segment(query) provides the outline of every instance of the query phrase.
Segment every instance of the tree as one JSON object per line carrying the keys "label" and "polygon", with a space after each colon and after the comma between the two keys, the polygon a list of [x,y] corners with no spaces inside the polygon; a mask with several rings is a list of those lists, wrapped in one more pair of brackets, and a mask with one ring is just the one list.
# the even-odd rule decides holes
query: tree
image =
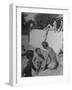
{"label": "tree", "polygon": [[39,29],[43,29],[44,28],[49,24],[53,25],[51,24],[53,24],[53,19],[54,19],[59,15],[57,14],[38,14],[37,16],[36,14],[35,20],[37,24],[37,28]]}

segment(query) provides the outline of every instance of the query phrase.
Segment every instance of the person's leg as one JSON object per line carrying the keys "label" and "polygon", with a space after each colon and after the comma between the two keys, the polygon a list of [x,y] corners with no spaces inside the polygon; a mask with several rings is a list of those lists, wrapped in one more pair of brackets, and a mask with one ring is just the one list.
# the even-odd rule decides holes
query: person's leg
{"label": "person's leg", "polygon": [[51,60],[48,66],[49,69],[57,69],[57,68],[59,65],[59,63],[58,63],[56,55],[53,49],[52,48],[48,49],[50,50],[49,53],[50,60]]}

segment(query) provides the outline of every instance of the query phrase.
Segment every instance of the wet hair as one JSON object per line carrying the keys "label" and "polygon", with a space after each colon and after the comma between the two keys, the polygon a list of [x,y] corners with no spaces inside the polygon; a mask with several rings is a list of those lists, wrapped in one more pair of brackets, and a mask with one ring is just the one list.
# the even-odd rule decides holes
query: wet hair
{"label": "wet hair", "polygon": [[43,48],[46,49],[48,46],[48,42],[44,41],[42,43]]}
{"label": "wet hair", "polygon": [[[35,50],[36,54],[38,50],[40,50],[40,48],[36,48]],[[41,52],[42,51],[40,51],[40,52]]]}

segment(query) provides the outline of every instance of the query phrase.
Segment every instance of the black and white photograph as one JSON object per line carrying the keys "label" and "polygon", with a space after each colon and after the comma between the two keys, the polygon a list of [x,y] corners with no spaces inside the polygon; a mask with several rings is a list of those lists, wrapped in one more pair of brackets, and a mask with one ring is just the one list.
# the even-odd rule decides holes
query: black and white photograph
{"label": "black and white photograph", "polygon": [[25,12],[21,12],[21,77],[30,77],[47,76],[52,76],[63,75],[63,14],[43,13],[37,13]]}

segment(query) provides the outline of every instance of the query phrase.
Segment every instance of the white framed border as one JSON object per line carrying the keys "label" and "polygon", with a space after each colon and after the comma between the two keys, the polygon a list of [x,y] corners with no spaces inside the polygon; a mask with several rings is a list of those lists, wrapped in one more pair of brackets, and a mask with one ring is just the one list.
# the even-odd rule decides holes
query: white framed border
{"label": "white framed border", "polygon": [[[65,83],[70,81],[70,75],[69,77],[70,73],[69,71],[70,67],[69,66],[70,62],[68,60],[69,55],[68,52],[68,46],[66,45],[65,44],[67,44],[68,40],[67,37],[69,34],[68,35],[69,23],[69,9],[52,8],[48,8],[32,7],[25,7],[22,5],[11,4],[10,7],[10,72],[9,70],[10,76],[9,81],[11,85],[23,85],[28,84],[26,85],[39,84],[37,85],[42,84],[46,84],[50,83],[48,84],[52,83],[50,84],[54,83],[52,84],[57,83]],[[25,78],[27,77],[21,78],[21,12],[25,12],[40,13],[46,13],[50,14],[48,13],[52,14],[50,13],[55,14],[63,14],[64,22],[63,24],[64,28],[63,26],[64,30],[64,73],[63,76],[47,76],[35,77],[31,77]]]}

